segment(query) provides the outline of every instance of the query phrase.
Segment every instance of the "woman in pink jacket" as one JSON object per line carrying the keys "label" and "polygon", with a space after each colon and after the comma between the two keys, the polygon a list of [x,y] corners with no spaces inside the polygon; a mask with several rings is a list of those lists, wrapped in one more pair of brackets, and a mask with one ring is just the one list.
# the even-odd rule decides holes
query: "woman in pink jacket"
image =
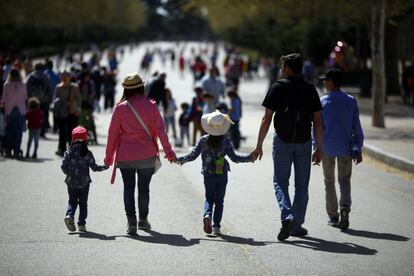
{"label": "woman in pink jacket", "polygon": [[[108,138],[106,150],[105,165],[111,166],[115,161],[115,166],[111,183],[114,183],[115,172],[115,168],[119,168],[121,172],[124,184],[124,202],[128,225],[127,234],[134,235],[137,231],[137,223],[134,194],[135,188],[135,176],[138,175],[138,204],[139,216],[138,229],[150,229],[151,226],[147,219],[149,202],[149,185],[155,170],[155,164],[158,152],[157,136],[159,139],[166,154],[165,157],[171,162],[176,160],[176,156],[170,145],[165,129],[162,117],[155,102],[144,97],[144,83],[138,74],[132,74],[126,76],[122,84],[124,91],[123,97],[114,110],[108,132]],[[133,107],[144,123],[152,136],[150,136],[146,131],[134,114],[128,103]]]}

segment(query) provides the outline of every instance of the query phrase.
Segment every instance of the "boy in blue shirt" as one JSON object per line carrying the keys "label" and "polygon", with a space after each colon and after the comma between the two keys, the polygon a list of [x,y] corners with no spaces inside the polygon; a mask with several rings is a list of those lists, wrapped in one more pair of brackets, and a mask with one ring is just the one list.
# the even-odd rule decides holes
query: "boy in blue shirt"
{"label": "boy in blue shirt", "polygon": [[[319,78],[323,80],[328,94],[321,98],[322,110],[321,114],[323,126],[323,135],[322,160],[326,197],[326,208],[329,219],[328,224],[334,227],[338,227],[343,231],[349,227],[349,216],[351,204],[351,186],[352,160],[358,165],[362,160],[362,149],[364,137],[359,118],[359,112],[357,102],[355,98],[341,90],[342,74],[341,70],[336,68],[332,68]],[[338,161],[338,180],[340,188],[339,213],[338,212],[338,202],[335,187],[335,162]]]}

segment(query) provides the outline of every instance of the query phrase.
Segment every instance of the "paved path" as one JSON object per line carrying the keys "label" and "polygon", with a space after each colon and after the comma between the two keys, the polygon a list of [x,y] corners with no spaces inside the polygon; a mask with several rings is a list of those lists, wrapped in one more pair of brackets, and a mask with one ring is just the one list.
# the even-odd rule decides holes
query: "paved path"
{"label": "paved path", "polygon": [[[68,233],[63,223],[67,199],[64,177],[59,168],[60,159],[53,155],[57,143],[56,136],[51,135],[51,140],[41,142],[40,162],[0,161],[0,275],[213,275],[412,275],[414,271],[414,229],[413,203],[414,186],[411,180],[398,174],[387,172],[373,162],[365,162],[353,169],[353,202],[350,231],[343,233],[327,226],[324,208],[324,191],[321,168],[313,167],[310,186],[310,198],[306,226],[311,234],[305,238],[291,238],[285,243],[278,242],[276,238],[279,227],[279,210],[276,205],[272,183],[272,164],[270,150],[270,134],[265,144],[265,154],[262,161],[251,164],[233,164],[226,195],[222,238],[206,236],[202,231],[201,218],[204,191],[200,171],[200,160],[179,167],[165,162],[159,173],[154,176],[151,188],[150,220],[153,227],[153,231],[139,232],[139,236],[133,237],[126,236],[126,223],[122,201],[122,184],[119,173],[115,185],[109,185],[110,171],[92,174],[93,182],[90,189],[88,233]],[[242,130],[248,139],[241,150],[247,151],[254,146],[258,124],[262,111],[256,104],[262,99],[256,94],[264,82],[243,83],[242,91],[246,104]],[[178,101],[187,100],[192,93],[176,73],[168,71],[168,84],[176,94]],[[145,48],[141,47],[124,60],[120,68],[121,75],[136,69],[137,58]],[[104,142],[110,114],[103,113],[98,116],[97,124],[101,142]],[[104,158],[104,146],[93,146],[92,150],[99,162]],[[189,149],[181,149],[178,154],[183,154]]]}

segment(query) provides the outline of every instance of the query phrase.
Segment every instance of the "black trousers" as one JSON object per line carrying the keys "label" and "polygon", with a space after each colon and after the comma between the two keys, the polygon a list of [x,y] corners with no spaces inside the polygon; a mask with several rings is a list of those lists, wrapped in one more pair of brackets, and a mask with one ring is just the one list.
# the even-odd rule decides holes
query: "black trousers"
{"label": "black trousers", "polygon": [[71,141],[71,133],[73,129],[77,126],[78,122],[78,117],[74,115],[70,115],[66,118],[57,118],[58,127],[59,131],[59,138],[58,151],[62,153],[63,154],[66,150],[68,145],[70,145]]}

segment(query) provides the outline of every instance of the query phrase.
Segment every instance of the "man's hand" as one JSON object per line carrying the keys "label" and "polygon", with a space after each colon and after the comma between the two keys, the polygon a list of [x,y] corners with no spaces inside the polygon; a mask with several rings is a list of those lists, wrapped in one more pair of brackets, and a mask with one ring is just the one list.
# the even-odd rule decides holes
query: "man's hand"
{"label": "man's hand", "polygon": [[321,161],[322,157],[322,155],[320,149],[316,149],[312,156],[312,159],[313,165],[319,165]]}
{"label": "man's hand", "polygon": [[362,154],[360,154],[355,158],[353,158],[354,164],[357,165],[363,161]]}
{"label": "man's hand", "polygon": [[252,156],[253,160],[257,160],[259,158],[260,161],[263,155],[263,151],[262,148],[257,148],[249,154]]}

